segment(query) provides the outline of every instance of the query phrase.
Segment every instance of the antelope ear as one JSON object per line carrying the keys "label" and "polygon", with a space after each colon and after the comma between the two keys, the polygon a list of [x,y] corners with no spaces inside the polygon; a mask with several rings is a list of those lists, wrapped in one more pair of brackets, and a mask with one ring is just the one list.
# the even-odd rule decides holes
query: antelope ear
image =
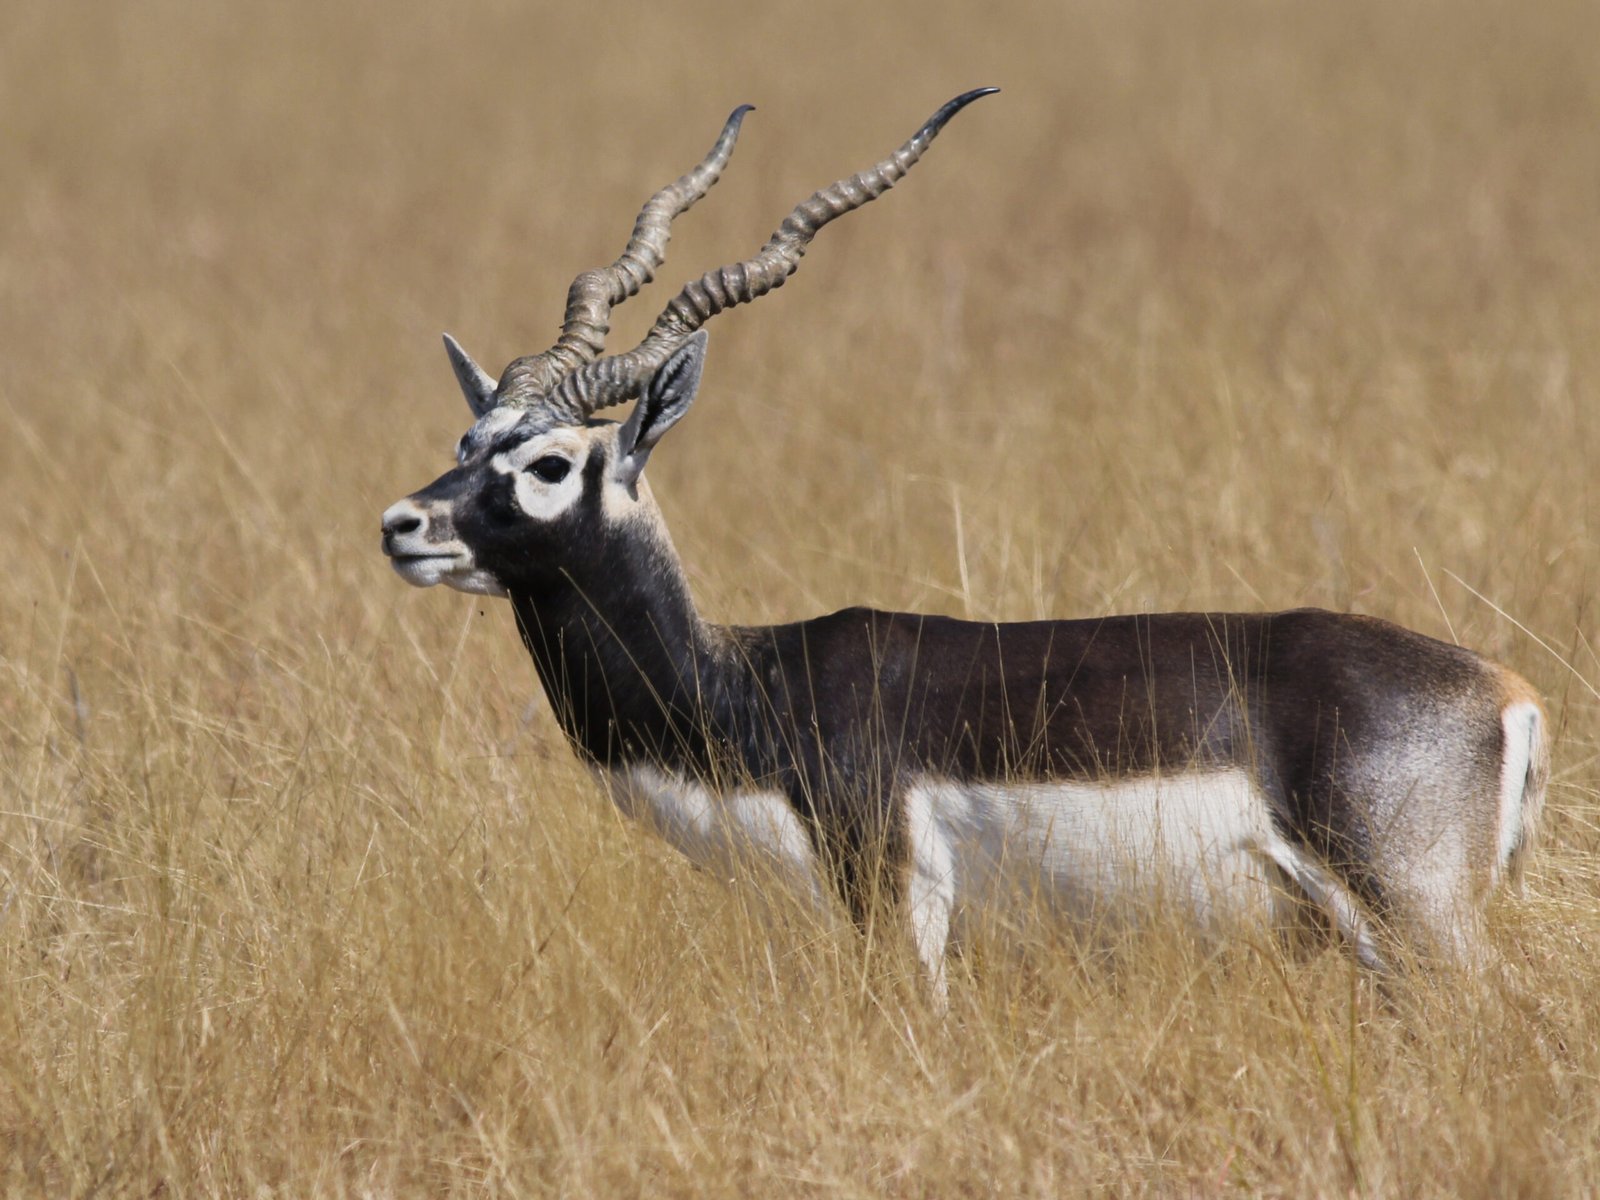
{"label": "antelope ear", "polygon": [[443,338],[453,371],[475,418],[479,418],[496,406],[495,397],[497,382],[482,369],[450,334],[444,333]]}
{"label": "antelope ear", "polygon": [[703,369],[708,339],[705,330],[695,333],[665,361],[655,374],[619,433],[619,475],[624,483],[631,486],[641,474],[651,450],[664,434],[685,414],[695,398]]}

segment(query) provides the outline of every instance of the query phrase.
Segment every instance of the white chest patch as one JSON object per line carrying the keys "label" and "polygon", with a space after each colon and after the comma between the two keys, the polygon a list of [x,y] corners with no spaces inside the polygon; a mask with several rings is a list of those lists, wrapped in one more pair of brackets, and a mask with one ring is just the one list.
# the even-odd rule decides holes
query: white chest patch
{"label": "white chest patch", "polygon": [[638,765],[620,769],[602,769],[596,773],[620,811],[646,825],[697,864],[725,879],[736,879],[754,870],[774,873],[821,912],[828,907],[810,837],[786,798],[776,792],[751,789],[714,792],[696,781],[649,766]]}

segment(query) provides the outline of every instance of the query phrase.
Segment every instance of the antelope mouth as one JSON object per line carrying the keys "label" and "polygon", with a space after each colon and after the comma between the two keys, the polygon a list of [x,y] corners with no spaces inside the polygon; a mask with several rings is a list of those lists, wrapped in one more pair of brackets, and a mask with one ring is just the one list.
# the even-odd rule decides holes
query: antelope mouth
{"label": "antelope mouth", "polygon": [[392,569],[407,583],[420,588],[432,587],[441,583],[456,590],[472,594],[504,597],[507,593],[505,587],[490,573],[476,567],[472,555],[465,552],[419,553],[389,552]]}
{"label": "antelope mouth", "polygon": [[427,587],[446,581],[449,576],[463,569],[471,569],[471,557],[454,552],[412,553],[400,551],[388,551],[391,566],[400,577],[414,586]]}

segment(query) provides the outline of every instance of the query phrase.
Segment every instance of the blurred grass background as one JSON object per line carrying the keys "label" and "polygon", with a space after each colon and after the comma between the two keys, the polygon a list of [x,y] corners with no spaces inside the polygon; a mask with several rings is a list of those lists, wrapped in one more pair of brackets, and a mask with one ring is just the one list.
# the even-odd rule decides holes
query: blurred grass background
{"label": "blurred grass background", "polygon": [[[1600,10],[1590,3],[1067,3],[574,6],[12,3],[0,25],[0,511],[7,513],[0,615],[0,1183],[14,1195],[959,1195],[964,1194],[1587,1195],[1600,1175],[1595,655],[1593,650],[1600,323]],[[1490,996],[1421,992],[1411,1013],[1385,1009],[1339,955],[1192,946],[1179,930],[1148,933],[1106,962],[1058,932],[1029,930],[1021,960],[960,970],[948,1022],[929,1015],[905,963],[794,919],[768,937],[740,898],[613,817],[561,743],[501,604],[402,586],[377,551],[378,512],[443,469],[467,417],[437,340],[449,328],[490,368],[549,343],[571,275],[615,256],[644,197],[698,159],[735,103],[757,104],[725,181],[678,225],[661,284],[619,313],[614,344],[631,345],[681,280],[751,252],[799,197],[882,156],[949,95],[986,83],[1005,91],[959,117],[901,189],[824,233],[783,292],[715,322],[706,388],[650,471],[705,612],[718,621],[786,620],[857,602],[1002,620],[1148,609],[1326,606],[1370,612],[1484,650],[1526,673],[1550,699],[1558,736],[1550,817],[1523,896],[1498,907],[1495,930],[1520,985],[1543,1001],[1539,1030]]]}

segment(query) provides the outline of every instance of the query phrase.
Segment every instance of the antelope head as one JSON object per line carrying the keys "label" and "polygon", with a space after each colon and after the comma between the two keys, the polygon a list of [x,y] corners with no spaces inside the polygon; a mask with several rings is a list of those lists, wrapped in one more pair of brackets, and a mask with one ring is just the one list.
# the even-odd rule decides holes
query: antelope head
{"label": "antelope head", "polygon": [[[550,350],[513,361],[496,382],[447,334],[444,340],[452,367],[476,421],[457,444],[457,467],[384,511],[381,543],[398,575],[416,586],[448,585],[463,591],[492,595],[537,595],[572,572],[575,552],[603,561],[605,545],[620,533],[640,526],[660,530],[659,516],[641,473],[658,440],[682,417],[695,397],[706,353],[705,322],[723,310],[756,299],[786,282],[820,227],[882,195],[913,166],[949,119],[971,102],[998,89],[986,88],[962,94],[940,108],[903,146],[873,167],[817,192],[796,207],[753,258],[708,272],[688,285],[666,306],[643,341],[630,351],[603,358],[611,309],[639,292],[664,260],[671,222],[713,187],[730,158],[748,105],[734,110],[709,154],[696,168],[653,196],[642,209],[627,247],[612,265],[580,274],[571,284],[561,336]],[[595,418],[597,411],[633,401],[633,409],[621,424]]]}

